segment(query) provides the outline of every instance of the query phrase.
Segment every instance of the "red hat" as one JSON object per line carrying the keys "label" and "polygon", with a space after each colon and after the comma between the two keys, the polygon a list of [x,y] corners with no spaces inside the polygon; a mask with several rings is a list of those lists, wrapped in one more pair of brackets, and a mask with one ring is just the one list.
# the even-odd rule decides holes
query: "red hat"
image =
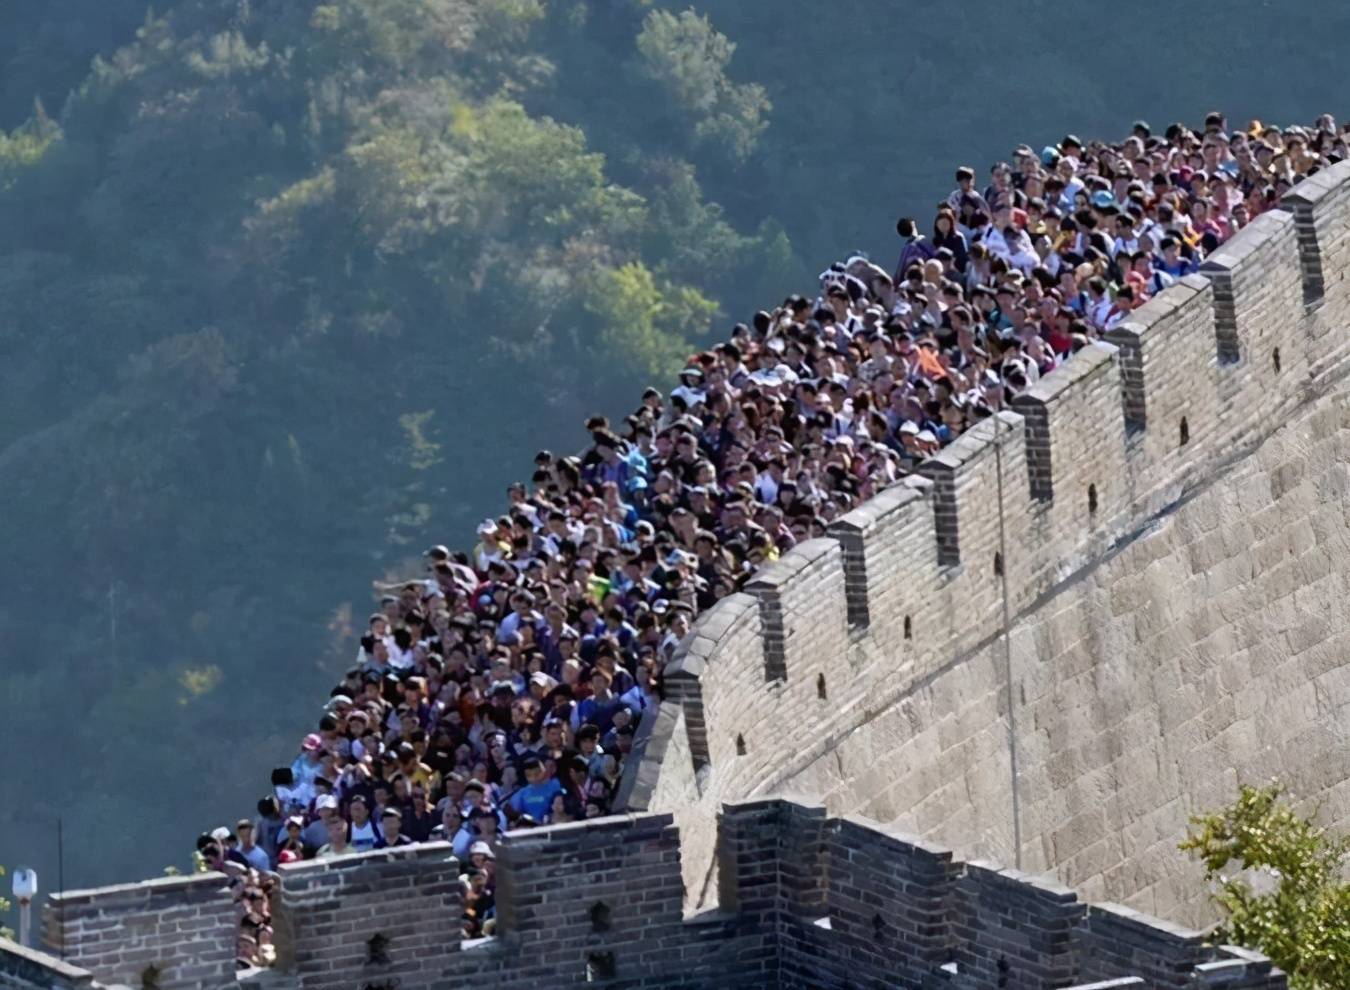
{"label": "red hat", "polygon": [[305,737],[302,744],[302,748],[307,751],[316,751],[322,748],[322,740],[319,735],[311,733]]}

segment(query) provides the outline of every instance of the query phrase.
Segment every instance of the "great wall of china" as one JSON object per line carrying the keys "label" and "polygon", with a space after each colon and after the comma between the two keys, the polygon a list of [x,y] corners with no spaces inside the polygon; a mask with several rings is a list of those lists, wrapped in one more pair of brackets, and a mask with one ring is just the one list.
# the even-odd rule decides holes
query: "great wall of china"
{"label": "great wall of china", "polygon": [[[1342,606],[1350,561],[1350,411],[1343,378],[1350,347],[1350,164],[1342,163],[1295,189],[1281,210],[1261,216],[1189,276],[1139,309],[1102,344],[1087,348],[1017,401],[1017,413],[985,421],[923,467],[924,478],[896,486],[835,523],[830,536],[796,548],[749,587],[708,612],[666,672],[668,704],[642,740],[646,753],[627,794],[628,809],[671,810],[682,828],[685,880],[695,904],[714,902],[715,810],[721,802],[785,791],[824,801],[831,813],[861,813],[972,854],[1016,863],[1007,710],[1009,665],[1017,726],[1022,867],[1055,874],[1079,891],[1194,924],[1210,919],[1199,871],[1176,850],[1190,814],[1228,801],[1238,783],[1281,778],[1336,824],[1350,822],[1350,615]],[[798,753],[785,741],[815,740]],[[1010,637],[1002,636],[1005,591]]]}
{"label": "great wall of china", "polygon": [[[463,980],[504,988],[594,984],[625,987],[1284,988],[1285,978],[1257,953],[1210,945],[1198,926],[1212,919],[1198,872],[1176,849],[1190,813],[1230,801],[1236,784],[1279,777],[1329,825],[1350,824],[1350,610],[1345,609],[1350,535],[1350,161],[1315,174],[1210,257],[1203,270],[1139,308],[1128,322],[926,464],[922,475],[882,493],[704,615],[667,670],[665,703],[644,726],[621,791],[627,815],[507,835],[499,849],[498,936],[470,943],[459,939],[457,869],[443,844],[281,867],[277,968],[257,979],[271,987],[441,987]],[[154,985],[162,990],[232,984],[234,919],[217,874],[67,893],[47,906],[47,953],[0,948],[0,987]]]}

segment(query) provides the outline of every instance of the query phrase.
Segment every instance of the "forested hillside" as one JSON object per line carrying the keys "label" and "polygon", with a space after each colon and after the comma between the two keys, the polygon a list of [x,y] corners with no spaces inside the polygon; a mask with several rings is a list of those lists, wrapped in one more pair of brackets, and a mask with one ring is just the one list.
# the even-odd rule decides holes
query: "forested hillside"
{"label": "forested hillside", "polygon": [[[1259,3],[1218,14],[1150,1],[1089,30],[1100,8],[869,0],[713,0],[695,7],[652,0],[297,0],[54,0],[0,6],[0,461],[5,592],[0,598],[4,718],[0,857],[52,866],[54,818],[65,816],[69,883],[106,882],[185,862],[195,830],[251,806],[271,766],[289,757],[332,677],[352,655],[348,624],[365,616],[370,578],[404,571],[428,542],[463,544],[538,447],[578,448],[585,413],[621,411],[710,334],[800,288],[836,256],[866,248],[888,266],[897,212],[923,214],[964,160],[984,169],[1018,142],[1124,131],[1136,116],[1194,119],[1210,108],[1299,121],[1345,108],[1338,54],[1286,29],[1284,9]],[[1326,27],[1345,31],[1350,11],[1328,4]]]}

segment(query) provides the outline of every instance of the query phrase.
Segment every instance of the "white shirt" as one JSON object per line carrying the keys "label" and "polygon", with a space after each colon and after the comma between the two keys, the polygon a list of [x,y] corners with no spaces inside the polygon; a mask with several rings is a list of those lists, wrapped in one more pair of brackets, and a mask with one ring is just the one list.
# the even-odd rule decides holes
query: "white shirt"
{"label": "white shirt", "polygon": [[373,849],[379,836],[374,826],[373,821],[368,819],[364,825],[351,824],[350,831],[349,845],[356,850],[364,852]]}
{"label": "white shirt", "polygon": [[1086,188],[1081,180],[1074,178],[1067,182],[1060,198],[1060,208],[1067,214],[1073,214],[1077,209],[1076,196]]}
{"label": "white shirt", "polygon": [[1003,234],[992,224],[983,231],[980,240],[986,247],[990,254],[1006,260],[1010,254],[1009,247]]}
{"label": "white shirt", "polygon": [[692,388],[684,385],[680,385],[671,391],[671,398],[679,397],[685,402],[687,407],[691,409],[698,404],[704,401],[705,396],[702,390]]}
{"label": "white shirt", "polygon": [[1112,306],[1112,303],[1109,297],[1103,296],[1100,301],[1093,303],[1089,303],[1089,317],[1091,324],[1100,329],[1105,329],[1107,318]]}
{"label": "white shirt", "polygon": [[389,649],[389,665],[397,670],[408,670],[413,668],[415,663],[413,646],[406,650],[402,650],[395,644],[390,644]]}
{"label": "white shirt", "polygon": [[1139,241],[1137,237],[1132,237],[1128,239],[1117,237],[1114,242],[1113,249],[1113,256],[1118,256],[1123,250],[1128,258],[1139,250]]}
{"label": "white shirt", "polygon": [[758,476],[755,483],[755,491],[758,498],[767,505],[775,502],[780,487],[769,472],[765,471]]}
{"label": "white shirt", "polygon": [[502,556],[500,547],[495,541],[490,544],[478,543],[474,549],[474,556],[477,569],[481,572],[486,572],[490,563],[502,561]]}

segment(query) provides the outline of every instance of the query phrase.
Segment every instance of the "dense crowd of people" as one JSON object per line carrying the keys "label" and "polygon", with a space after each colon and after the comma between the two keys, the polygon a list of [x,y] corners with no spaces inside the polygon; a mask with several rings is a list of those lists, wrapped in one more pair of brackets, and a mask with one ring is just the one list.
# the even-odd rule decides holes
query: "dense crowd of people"
{"label": "dense crowd of people", "polygon": [[1120,144],[1085,142],[1072,135],[1039,151],[1024,145],[981,178],[963,166],[929,226],[901,218],[899,263],[889,271],[860,253],[827,268],[811,296],[797,295],[735,327],[727,341],[691,357],[668,395],[648,387],[637,410],[617,423],[598,415],[585,423],[592,443],[580,457],[538,452],[529,482],[510,485],[506,512],[481,523],[472,550],[427,549],[424,574],[376,587],[383,600],[367,624],[355,657],[292,764],[277,769],[256,816],[199,838],[201,862],[229,873],[241,913],[240,966],[264,964],[270,959],[268,893],[278,864],[435,840],[449,841],[463,869],[464,937],[491,935],[494,925],[494,839],[504,832],[607,814],[637,727],[659,702],[662,669],[696,617],[799,542],[900,478],[1182,277],[1301,179],[1350,154],[1346,133],[1327,115],[1310,127],[1230,126],[1213,112],[1198,131],[1175,124],[1159,135],[1141,121]]}

